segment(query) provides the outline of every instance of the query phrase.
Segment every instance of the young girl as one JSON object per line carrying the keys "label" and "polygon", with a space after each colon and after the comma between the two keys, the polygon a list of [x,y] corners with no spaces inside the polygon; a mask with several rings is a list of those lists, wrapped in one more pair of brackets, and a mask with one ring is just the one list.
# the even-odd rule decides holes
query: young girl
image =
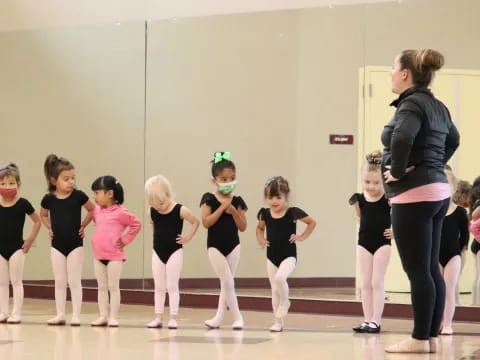
{"label": "young girl", "polygon": [[[98,285],[98,301],[100,317],[91,323],[92,326],[102,326],[119,327],[118,316],[120,304],[120,290],[119,285],[122,266],[126,258],[123,248],[134,240],[141,228],[141,224],[138,218],[133,215],[123,206],[124,194],[121,184],[112,176],[106,176],[98,177],[93,183],[91,188],[94,192],[96,205],[93,212],[93,220],[95,224],[95,229],[92,239],[92,244],[94,255],[94,270]],[[109,292],[110,294],[110,310],[109,307]],[[128,232],[123,232],[128,228]]]}
{"label": "young girl", "polygon": [[[176,329],[178,325],[176,319],[178,312],[180,296],[179,291],[179,282],[183,261],[183,245],[190,241],[198,229],[199,225],[198,219],[194,217],[188,208],[174,201],[174,195],[168,180],[160,174],[147,180],[145,187],[145,191],[149,209],[150,220],[153,225],[153,238],[152,271],[155,287],[155,294],[154,298],[156,318],[146,325],[150,328],[162,328],[162,317],[164,309],[166,290],[169,296],[170,318],[168,324],[168,329]],[[190,229],[187,235],[182,235],[184,219],[190,223]]]}
{"label": "young girl", "polygon": [[[467,181],[463,180],[459,180],[457,184],[456,190],[452,198],[453,202],[467,210],[470,208],[470,193],[473,186]],[[462,273],[465,266],[466,260],[466,255],[467,251],[461,251],[461,263],[460,278]],[[460,304],[460,297],[459,282],[457,282],[457,286],[455,290],[455,301],[457,305]]]}
{"label": "young girl", "polygon": [[[18,191],[21,184],[19,170],[15,164],[11,163],[0,169],[0,323],[20,324],[21,320],[21,313],[23,302],[23,285],[22,281],[25,255],[29,250],[39,231],[41,226],[40,218],[29,201],[19,196]],[[26,215],[29,215],[34,224],[32,231],[25,241],[23,239],[23,229]],[[9,295],[9,284],[10,280],[12,284],[13,294],[13,310],[10,316],[8,316]]]}
{"label": "young girl", "polygon": [[[264,190],[264,196],[270,208],[261,208],[257,215],[258,221],[256,233],[258,242],[263,248],[267,248],[267,271],[272,291],[272,304],[275,321],[269,331],[278,332],[283,331],[283,319],[288,312],[290,305],[287,279],[294,270],[296,265],[296,243],[306,240],[316,226],[315,220],[298,207],[289,207],[288,202],[290,191],[288,182],[280,175],[267,180]],[[297,220],[307,223],[307,227],[301,236],[296,234],[296,224]],[[265,240],[265,228],[267,235]]]}
{"label": "young girl", "polygon": [[[474,255],[475,261],[475,274],[472,294],[473,300],[473,305],[480,305],[480,244],[479,242],[480,238],[477,233],[472,230],[472,234],[474,235],[474,239],[471,245],[471,250]],[[470,208],[470,213],[469,215],[472,222],[472,227],[477,220],[480,216],[480,177],[477,177],[472,185],[469,202]]]}
{"label": "young girl", "polygon": [[[441,335],[453,335],[452,324],[455,309],[455,292],[459,278],[461,269],[461,254],[466,250],[469,237],[469,222],[467,213],[465,209],[457,205],[451,200],[449,208],[443,222],[439,256],[442,273],[445,281],[446,291],[445,307]],[[457,181],[451,169],[449,168],[445,170],[453,195],[456,191]]]}
{"label": "young girl", "polygon": [[[64,158],[51,154],[46,159],[44,166],[45,175],[47,180],[49,193],[44,196],[41,202],[41,209],[40,213],[42,222],[48,230],[52,242],[51,259],[55,282],[55,299],[57,316],[47,321],[49,325],[65,325],[65,314],[67,287],[67,281],[69,286],[72,300],[72,310],[71,326],[80,326],[80,316],[82,301],[82,288],[81,279],[84,253],[83,246],[84,229],[90,222],[94,206],[89,200],[87,195],[81,191],[75,189],[75,169],[71,162]],[[81,218],[82,206],[89,212],[82,222]]]}
{"label": "young girl", "polygon": [[360,267],[362,282],[362,304],[364,315],[364,322],[358,326],[353,328],[354,332],[367,333],[378,333],[381,329],[380,325],[385,301],[384,281],[390,257],[392,233],[390,229],[391,224],[390,209],[389,203],[385,196],[382,182],[381,165],[381,154],[378,150],[367,155],[362,171],[363,194],[357,193],[350,198],[349,203],[354,206],[355,213],[359,219],[360,225],[358,236],[357,256]]}
{"label": "young girl", "polygon": [[244,324],[239,308],[234,286],[234,276],[240,257],[240,248],[238,231],[245,232],[247,225],[245,213],[247,209],[247,205],[241,197],[231,195],[236,186],[236,169],[229,152],[217,152],[214,156],[211,171],[213,184],[218,188],[214,193],[205,193],[201,199],[202,221],[203,226],[208,229],[208,237],[207,241],[208,255],[212,266],[220,280],[221,288],[217,312],[213,318],[204,322],[208,328],[218,328],[222,322],[227,305],[233,315],[234,321],[232,326],[234,330],[241,330]]}

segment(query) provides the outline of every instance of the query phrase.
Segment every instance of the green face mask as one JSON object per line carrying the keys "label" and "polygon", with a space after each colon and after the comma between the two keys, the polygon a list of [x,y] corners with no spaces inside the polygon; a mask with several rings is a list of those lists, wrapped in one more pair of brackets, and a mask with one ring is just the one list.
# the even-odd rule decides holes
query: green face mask
{"label": "green face mask", "polygon": [[232,193],[235,189],[237,185],[237,182],[235,181],[231,181],[233,182],[225,183],[217,183],[218,189],[218,191],[225,195],[228,195]]}

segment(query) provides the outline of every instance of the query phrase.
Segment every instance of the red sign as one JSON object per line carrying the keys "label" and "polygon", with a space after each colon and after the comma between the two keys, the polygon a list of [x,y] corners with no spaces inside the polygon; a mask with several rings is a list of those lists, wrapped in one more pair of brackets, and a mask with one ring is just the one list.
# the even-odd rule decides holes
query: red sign
{"label": "red sign", "polygon": [[351,145],[353,144],[354,136],[352,135],[330,135],[330,144],[334,144]]}

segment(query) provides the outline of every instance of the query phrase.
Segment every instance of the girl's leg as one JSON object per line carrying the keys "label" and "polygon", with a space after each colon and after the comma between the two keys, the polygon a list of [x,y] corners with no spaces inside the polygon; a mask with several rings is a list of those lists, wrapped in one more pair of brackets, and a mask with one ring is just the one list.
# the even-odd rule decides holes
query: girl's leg
{"label": "girl's leg", "polygon": [[276,314],[280,301],[279,296],[278,289],[276,285],[275,278],[276,272],[278,271],[278,267],[274,265],[271,261],[267,259],[267,272],[272,292],[272,305],[273,313]]}
{"label": "girl's leg", "polygon": [[453,333],[452,327],[452,323],[455,310],[455,291],[458,281],[461,269],[461,258],[457,255],[450,259],[444,269],[444,276],[446,288],[445,311],[444,310],[443,323],[442,334],[449,335]]}
{"label": "girl's leg", "polygon": [[9,303],[9,262],[4,258],[0,254],[0,324],[6,321],[8,317]]}
{"label": "girl's leg", "polygon": [[474,254],[475,264],[475,274],[473,288],[473,292],[472,290],[473,296],[473,305],[480,305],[480,251],[476,254]]}
{"label": "girl's leg", "polygon": [[109,309],[108,284],[107,270],[107,266],[106,266],[98,260],[94,258],[94,270],[95,276],[97,280],[97,295],[100,317],[92,323],[92,326],[103,326],[107,325]]}
{"label": "girl's leg", "polygon": [[83,293],[81,281],[82,277],[82,271],[84,256],[84,251],[83,247],[78,247],[71,252],[67,257],[67,265],[68,283],[69,285],[72,303],[72,316],[71,325],[76,326],[80,325],[80,316],[82,304]]}
{"label": "girl's leg", "polygon": [[273,279],[278,292],[279,302],[276,314],[276,318],[283,318],[288,312],[290,302],[288,298],[289,296],[289,289],[287,279],[294,270],[296,265],[296,260],[294,257],[290,257],[283,260],[277,270]]}
{"label": "girl's leg", "polygon": [[183,249],[177,249],[170,257],[166,265],[166,280],[169,298],[170,316],[170,320],[168,326],[170,328],[177,328],[176,316],[178,315],[179,305],[180,300],[179,283],[182,268],[183,264]]}
{"label": "girl's leg", "polygon": [[61,252],[56,249],[52,247],[51,250],[51,260],[55,282],[55,299],[57,316],[49,320],[48,323],[50,325],[65,325],[65,315],[67,288],[67,259]]}
{"label": "girl's leg", "polygon": [[118,316],[120,305],[121,300],[120,295],[120,288],[119,284],[121,275],[121,271],[123,266],[123,261],[110,261],[107,266],[107,271],[108,287],[110,295],[110,314],[108,322],[108,325],[114,327],[118,326]]}
{"label": "girl's leg", "polygon": [[207,320],[206,325],[210,327],[218,327],[223,319],[226,308],[227,305],[232,312],[235,322],[241,322],[242,318],[239,309],[234,287],[234,279],[232,270],[235,271],[238,264],[240,252],[239,246],[237,246],[227,257],[223,256],[217,249],[212,247],[208,249],[208,253],[211,264],[213,268],[220,280],[221,289],[219,299],[219,305],[215,316],[212,320]]}
{"label": "girl's leg", "polygon": [[9,323],[19,323],[21,320],[21,315],[23,303],[24,296],[23,281],[23,274],[25,255],[22,249],[15,252],[9,259],[9,269],[10,277],[12,285],[13,293],[13,310],[11,315],[8,320]]}
{"label": "girl's leg", "polygon": [[390,260],[391,250],[391,245],[384,245],[376,251],[373,257],[372,286],[372,298],[373,302],[372,307],[373,312],[372,314],[371,321],[380,326],[384,307],[385,299],[384,282],[388,265]]}
{"label": "girl's leg", "polygon": [[166,289],[166,266],[160,259],[155,251],[153,251],[152,256],[152,273],[154,281],[154,306],[155,310],[156,318],[146,325],[148,327],[153,328],[157,328],[162,326],[161,318],[164,312]]}
{"label": "girl's leg", "polygon": [[373,317],[373,302],[372,279],[373,267],[374,259],[373,255],[362,246],[357,246],[357,258],[358,258],[361,276],[361,293],[362,305],[364,316],[364,321],[367,323],[371,322]]}

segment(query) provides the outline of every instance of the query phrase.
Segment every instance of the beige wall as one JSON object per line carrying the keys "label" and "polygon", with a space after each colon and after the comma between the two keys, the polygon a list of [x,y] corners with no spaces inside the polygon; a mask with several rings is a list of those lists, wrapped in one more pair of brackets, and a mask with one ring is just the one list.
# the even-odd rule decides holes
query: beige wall
{"label": "beige wall", "polygon": [[337,6],[362,3],[374,3],[399,0],[245,0],[241,1],[235,0],[164,0],[160,1],[144,0],[104,0],[100,1],[94,0],[75,1],[69,0],[44,0],[40,2],[35,0],[1,0],[0,5],[0,31],[10,30],[76,26],[79,25],[129,21],[165,19],[177,17],[188,17],[275,10],[307,8],[326,6]]}

